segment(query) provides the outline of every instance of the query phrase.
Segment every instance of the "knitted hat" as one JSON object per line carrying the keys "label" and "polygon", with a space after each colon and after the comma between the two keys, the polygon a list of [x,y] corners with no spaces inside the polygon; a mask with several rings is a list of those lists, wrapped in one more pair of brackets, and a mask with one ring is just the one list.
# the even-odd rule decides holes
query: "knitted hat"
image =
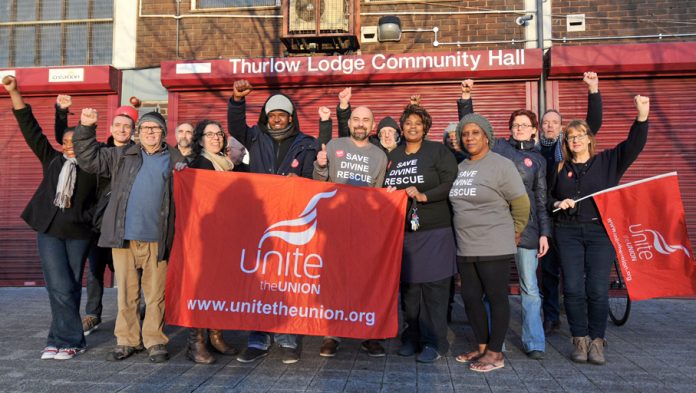
{"label": "knitted hat", "polygon": [[158,124],[162,128],[163,132],[163,137],[166,137],[167,131],[166,121],[162,115],[158,112],[152,111],[154,112],[149,112],[141,116],[137,124],[137,129],[139,130],[142,123],[147,122],[154,122]]}
{"label": "knitted hat", "polygon": [[137,123],[138,119],[138,113],[137,109],[136,109],[131,106],[122,106],[116,109],[114,117],[119,116],[126,116],[130,118],[133,122],[134,124]]}
{"label": "knitted hat", "polygon": [[493,134],[493,130],[491,125],[487,118],[479,114],[475,113],[471,113],[464,116],[459,122],[456,128],[456,131],[458,140],[461,140],[461,134],[462,130],[466,124],[474,123],[480,127],[485,133],[488,139],[489,148],[493,148],[495,141]]}
{"label": "knitted hat", "polygon": [[265,111],[266,115],[273,111],[280,110],[292,115],[294,111],[293,103],[285,96],[281,94],[275,94],[268,99],[265,105]]}
{"label": "knitted hat", "polygon": [[396,121],[392,118],[388,116],[383,118],[382,118],[378,124],[377,128],[377,132],[379,135],[379,132],[382,128],[387,127],[391,127],[395,129],[397,133],[397,134],[401,134],[401,130],[399,126]]}

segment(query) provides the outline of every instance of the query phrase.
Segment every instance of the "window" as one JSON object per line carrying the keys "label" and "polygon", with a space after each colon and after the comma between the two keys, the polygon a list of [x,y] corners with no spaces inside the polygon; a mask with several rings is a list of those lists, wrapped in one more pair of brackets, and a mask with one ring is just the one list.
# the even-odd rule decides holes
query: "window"
{"label": "window", "polygon": [[280,6],[280,0],[192,0],[191,7],[194,10],[225,8],[241,8],[264,7],[273,7]]}
{"label": "window", "polygon": [[0,43],[0,68],[44,66],[110,64],[112,56],[113,1],[97,0],[0,0]]}

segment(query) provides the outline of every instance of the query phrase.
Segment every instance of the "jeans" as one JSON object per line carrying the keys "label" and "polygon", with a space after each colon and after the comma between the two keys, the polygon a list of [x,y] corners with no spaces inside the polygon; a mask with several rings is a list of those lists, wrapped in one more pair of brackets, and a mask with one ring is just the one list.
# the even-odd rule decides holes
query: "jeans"
{"label": "jeans", "polygon": [[555,240],[550,242],[550,247],[546,255],[541,258],[542,281],[541,286],[542,295],[543,299],[542,306],[544,317],[544,321],[554,322],[558,322],[560,318],[560,290],[559,286],[561,273],[560,262]]}
{"label": "jeans", "polygon": [[516,264],[519,278],[521,298],[522,314],[522,329],[521,338],[525,352],[545,350],[545,339],[541,315],[541,299],[538,286],[536,273],[538,264],[537,254],[537,250],[518,247],[516,257]]}
{"label": "jeans", "polygon": [[[257,331],[251,331],[248,338],[248,347],[264,350],[269,350],[271,343],[271,337],[272,333]],[[275,341],[280,347],[287,348],[296,349],[301,341],[301,336],[290,334],[275,334]]]}
{"label": "jeans", "polygon": [[61,239],[42,233],[37,233],[37,243],[42,269],[49,297],[52,318],[47,339],[47,346],[53,346],[59,348],[83,348],[86,346],[79,310],[81,294],[81,281],[85,260],[91,240]]}
{"label": "jeans", "polygon": [[608,297],[610,270],[614,256],[613,246],[603,226],[599,223],[583,223],[581,224],[556,224],[555,231],[563,275],[564,297],[564,302],[571,332],[573,337],[583,337],[589,335],[591,339],[604,338],[608,314]]}
{"label": "jeans", "polygon": [[111,249],[99,247],[94,242],[90,249],[88,260],[89,264],[86,289],[87,289],[87,299],[85,307],[85,315],[92,316],[101,319],[102,309],[102,300],[104,289],[104,276],[107,266],[110,266],[113,272],[112,253]]}

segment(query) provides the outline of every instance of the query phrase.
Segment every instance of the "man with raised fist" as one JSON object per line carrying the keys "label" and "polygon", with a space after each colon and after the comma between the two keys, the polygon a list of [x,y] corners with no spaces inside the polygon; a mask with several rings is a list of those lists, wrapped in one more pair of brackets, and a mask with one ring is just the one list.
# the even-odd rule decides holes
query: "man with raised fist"
{"label": "man with raised fist", "polygon": [[[317,144],[314,138],[301,132],[294,103],[284,94],[273,94],[267,99],[261,110],[258,121],[255,125],[249,126],[246,121],[246,98],[252,92],[252,85],[246,80],[237,80],[233,86],[233,95],[228,102],[228,126],[231,136],[238,140],[249,151],[249,171],[253,173],[271,174],[312,178],[313,166],[317,153]],[[255,361],[268,355],[271,342],[271,334],[266,332],[252,331],[249,336],[248,346],[237,358],[238,362],[247,363]],[[275,341],[283,349],[282,362],[290,365],[299,361],[301,349],[301,336],[289,334],[275,334]]]}
{"label": "man with raised fist", "polygon": [[[169,338],[163,333],[164,320],[164,292],[168,258],[173,239],[174,227],[174,207],[172,191],[172,171],[176,163],[183,162],[184,158],[177,149],[164,143],[167,131],[165,119],[158,112],[150,112],[140,117],[136,129],[140,136],[139,143],[122,148],[104,146],[96,141],[95,132],[98,112],[91,108],[84,108],[75,133],[74,142],[79,164],[89,171],[97,175],[111,178],[112,195],[104,212],[98,246],[111,248],[118,291],[118,311],[114,333],[117,339],[117,346],[107,356],[107,360],[114,361],[122,360],[147,347],[150,361],[156,363],[167,361],[169,357],[166,347]],[[144,294],[146,312],[141,331],[138,304],[141,288]],[[138,273],[142,269],[142,279]]]}

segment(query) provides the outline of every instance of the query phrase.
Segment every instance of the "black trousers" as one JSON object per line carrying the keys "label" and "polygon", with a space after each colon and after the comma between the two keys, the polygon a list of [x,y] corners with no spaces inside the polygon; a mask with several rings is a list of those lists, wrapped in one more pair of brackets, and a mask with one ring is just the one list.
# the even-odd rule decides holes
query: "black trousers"
{"label": "black trousers", "polygon": [[[462,296],[465,306],[466,313],[478,344],[486,344],[491,351],[501,352],[507,331],[509,326],[510,310],[508,299],[508,288],[510,273],[510,266],[513,260],[513,256],[506,256],[498,259],[475,262],[464,261],[458,258],[458,265],[462,283]],[[483,300],[484,293],[490,305],[491,318],[490,329],[486,310]]]}
{"label": "black trousers", "polygon": [[407,325],[406,329],[402,332],[401,339],[403,343],[410,342],[419,347],[429,346],[437,350],[438,354],[445,355],[449,349],[449,343],[447,339],[447,317],[451,277],[436,281],[424,283],[401,283],[400,289],[404,321]]}

